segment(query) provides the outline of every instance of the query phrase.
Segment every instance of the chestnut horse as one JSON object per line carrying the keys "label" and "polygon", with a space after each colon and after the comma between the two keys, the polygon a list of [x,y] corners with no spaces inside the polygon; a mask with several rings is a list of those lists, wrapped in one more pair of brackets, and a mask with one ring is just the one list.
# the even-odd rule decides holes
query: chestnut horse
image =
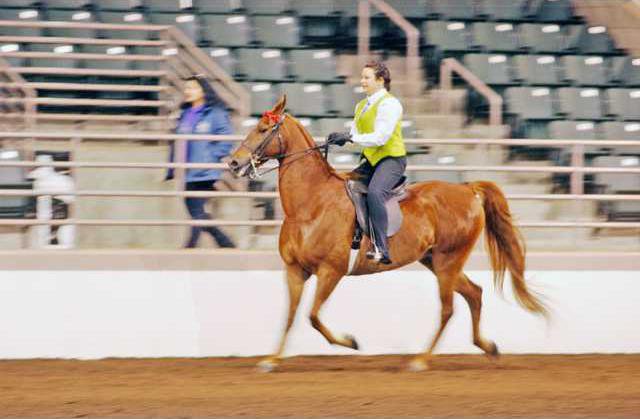
{"label": "chestnut horse", "polygon": [[[289,294],[288,317],[277,352],[260,362],[259,367],[268,372],[277,366],[282,357],[288,332],[293,322],[305,282],[312,275],[317,275],[317,287],[310,315],[311,324],[332,344],[359,349],[354,336],[335,336],[319,318],[320,310],[340,281],[348,272],[350,249],[356,221],[354,207],[345,190],[346,175],[335,172],[322,155],[311,136],[295,118],[284,112],[287,98],[283,96],[271,111],[265,112],[258,124],[232,154],[229,166],[236,176],[256,175],[259,166],[271,158],[279,161],[279,191],[284,214],[279,240],[279,252],[284,263]],[[434,273],[438,281],[441,304],[440,326],[425,352],[415,356],[409,366],[413,371],[426,369],[432,353],[453,312],[453,295],[456,291],[463,296],[470,308],[473,327],[473,343],[491,357],[497,357],[499,353],[496,344],[480,335],[480,326],[482,289],[465,275],[463,268],[483,228],[494,274],[494,284],[501,291],[506,269],[510,272],[515,297],[524,308],[534,313],[545,315],[546,309],[539,299],[528,290],[524,280],[525,248],[519,231],[514,227],[506,199],[497,186],[489,181],[458,184],[433,181],[414,184],[408,187],[408,196],[400,203],[404,216],[402,227],[388,242],[393,265],[382,265],[366,258],[364,254],[370,241],[365,237],[350,275],[362,275],[390,270],[418,261]]]}

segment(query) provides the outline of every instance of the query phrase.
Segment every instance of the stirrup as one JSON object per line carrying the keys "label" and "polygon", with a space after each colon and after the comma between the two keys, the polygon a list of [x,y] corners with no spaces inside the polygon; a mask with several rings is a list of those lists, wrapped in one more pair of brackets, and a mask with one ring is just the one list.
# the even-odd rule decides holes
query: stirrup
{"label": "stirrup", "polygon": [[356,250],[360,249],[361,242],[363,233],[361,228],[357,225],[356,226],[353,238],[352,237],[351,249]]}

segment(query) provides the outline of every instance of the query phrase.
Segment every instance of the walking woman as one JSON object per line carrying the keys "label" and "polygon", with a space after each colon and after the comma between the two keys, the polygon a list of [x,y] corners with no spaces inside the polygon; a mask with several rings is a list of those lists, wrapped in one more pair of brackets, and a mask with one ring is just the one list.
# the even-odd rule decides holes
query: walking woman
{"label": "walking woman", "polygon": [[367,204],[373,228],[374,248],[367,252],[367,257],[383,264],[391,264],[386,232],[388,224],[387,214],[385,203],[392,189],[402,180],[406,167],[406,152],[403,140],[401,126],[403,109],[399,100],[390,94],[391,75],[385,64],[374,60],[365,65],[361,74],[361,85],[367,97],[356,105],[353,125],[350,133],[331,133],[327,140],[330,144],[343,145],[349,141],[364,146],[363,152],[364,162],[354,170],[368,186]]}
{"label": "walking woman", "polygon": [[[185,85],[183,109],[176,128],[176,134],[200,134],[223,135],[232,134],[232,128],[227,107],[217,95],[207,80],[203,76],[198,75],[187,78]],[[186,162],[191,163],[216,163],[229,154],[232,148],[232,143],[223,141],[187,141]],[[216,189],[216,183],[221,177],[221,170],[213,169],[187,169],[185,176],[185,191],[211,191]],[[192,225],[189,238],[185,244],[185,248],[196,248],[200,235],[203,230],[211,235],[220,247],[236,247],[231,239],[217,227],[211,226],[203,227]],[[204,209],[208,198],[188,197],[184,201],[192,220],[207,220],[212,218]],[[174,162],[174,149],[173,143],[170,152],[170,161]],[[173,179],[173,169],[169,169],[166,179]]]}

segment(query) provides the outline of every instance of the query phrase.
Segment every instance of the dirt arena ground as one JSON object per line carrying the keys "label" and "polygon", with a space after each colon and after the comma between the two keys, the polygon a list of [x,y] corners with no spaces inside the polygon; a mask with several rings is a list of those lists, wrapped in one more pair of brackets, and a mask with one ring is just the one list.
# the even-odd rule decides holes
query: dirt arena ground
{"label": "dirt arena ground", "polygon": [[437,356],[428,372],[416,373],[405,371],[409,356],[295,357],[287,360],[278,372],[267,374],[256,372],[256,358],[158,359],[112,359],[96,361],[52,360],[0,361],[0,417],[168,417],[257,416],[469,416],[640,417],[640,355],[504,356],[495,363],[481,356]]}

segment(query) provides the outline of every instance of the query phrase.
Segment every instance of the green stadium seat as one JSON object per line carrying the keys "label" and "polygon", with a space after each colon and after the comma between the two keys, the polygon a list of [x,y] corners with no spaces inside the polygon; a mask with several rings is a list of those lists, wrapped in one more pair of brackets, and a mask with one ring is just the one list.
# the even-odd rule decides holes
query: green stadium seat
{"label": "green stadium seat", "polygon": [[[602,139],[609,140],[619,140],[640,141],[640,122],[631,122],[609,121],[600,123],[600,135]],[[636,146],[615,146],[613,149],[616,154],[625,154],[640,155],[640,147]]]}
{"label": "green stadium seat", "polygon": [[331,132],[341,132],[350,131],[351,127],[353,124],[353,119],[347,118],[319,118],[314,121],[315,129],[317,136],[324,137],[328,136]]}
{"label": "green stadium seat", "polygon": [[211,14],[221,14],[236,13],[242,8],[242,4],[241,0],[217,0],[213,1],[209,0],[193,0],[194,5],[200,13]]}
{"label": "green stadium seat", "polygon": [[292,0],[291,7],[299,16],[306,17],[326,17],[337,14],[340,10],[336,0],[316,0],[312,1],[304,0]]}
{"label": "green stadium seat", "polygon": [[235,75],[237,63],[237,59],[235,55],[231,49],[222,47],[215,47],[211,48],[205,48],[204,50],[225,72],[231,76]]}
{"label": "green stadium seat", "polygon": [[130,11],[139,8],[142,4],[142,0],[100,0],[96,5],[100,10],[111,11]]}
{"label": "green stadium seat", "polygon": [[596,124],[592,121],[583,121],[562,120],[550,122],[548,126],[550,137],[555,139],[570,140],[593,140],[597,139],[597,135]]}
{"label": "green stadium seat", "polygon": [[528,0],[483,0],[480,4],[479,14],[486,16],[493,21],[523,21],[527,19],[527,6]]}
{"label": "green stadium seat", "polygon": [[605,26],[596,26],[588,27],[585,25],[570,25],[567,40],[567,48],[582,54],[608,54],[616,52],[615,46]]}
{"label": "green stadium seat", "polygon": [[290,113],[297,117],[305,116],[314,117],[326,117],[329,113],[327,107],[326,88],[321,84],[293,83],[283,83],[278,85],[278,95],[287,94],[287,108]]}
{"label": "green stadium seat", "polygon": [[288,78],[286,61],[283,52],[278,49],[251,49],[241,48],[236,51],[238,59],[236,71],[236,75],[249,80],[256,81],[286,81]]}
{"label": "green stadium seat", "polygon": [[267,110],[271,109],[275,105],[277,98],[277,94],[275,85],[266,82],[258,83],[248,83],[242,83],[243,85],[251,95],[251,115],[258,116]]}
{"label": "green stadium seat", "polygon": [[472,45],[483,49],[490,52],[517,52],[519,49],[518,35],[513,24],[509,23],[487,22],[479,22],[472,25]]}
{"label": "green stadium seat", "polygon": [[570,0],[533,0],[529,6],[529,12],[537,22],[567,22],[573,20],[573,8]]}
{"label": "green stadium seat", "polygon": [[560,80],[558,72],[556,57],[551,55],[515,55],[512,60],[517,79],[528,85],[542,85],[549,86],[563,84]]}
{"label": "green stadium seat", "polygon": [[466,54],[463,59],[464,65],[484,82],[490,85],[508,85],[513,83],[510,71],[510,60],[506,55],[496,54]]}
{"label": "green stadium seat", "polygon": [[640,87],[640,58],[635,58],[628,56],[622,57],[612,57],[611,72],[611,81],[629,87]]}
{"label": "green stadium seat", "polygon": [[403,16],[409,19],[425,19],[427,16],[427,6],[428,0],[386,0],[386,2]]}
{"label": "green stadium seat", "polygon": [[330,99],[330,111],[334,112],[341,117],[354,117],[355,105],[364,98],[364,94],[359,86],[355,86],[346,84],[332,84],[327,87]]}
{"label": "green stadium seat", "polygon": [[153,24],[175,26],[196,44],[200,39],[200,28],[198,16],[194,14],[182,12],[184,13],[153,13],[151,16],[151,20]]}
{"label": "green stadium seat", "polygon": [[475,0],[450,0],[446,1],[436,0],[429,0],[427,4],[427,13],[431,16],[437,16],[444,20],[470,20],[475,18],[476,14],[476,4]]}
{"label": "green stadium seat", "polygon": [[434,46],[443,52],[452,51],[462,51],[467,52],[470,48],[470,44],[468,28],[465,22],[428,21],[423,24],[424,41],[426,45]]}
{"label": "green stadium seat", "polygon": [[144,0],[145,6],[154,13],[157,12],[172,12],[176,13],[183,12],[183,9],[189,8],[192,3],[191,1],[179,0]]}
{"label": "green stadium seat", "polygon": [[601,94],[600,89],[592,88],[563,87],[558,89],[558,93],[560,112],[567,115],[567,118],[581,120],[600,120],[604,117]]}
{"label": "green stadium seat", "polygon": [[46,5],[49,10],[54,9],[69,9],[79,11],[78,9],[82,9],[88,7],[92,4],[92,0],[42,0],[42,3]]}
{"label": "green stadium seat", "polygon": [[292,74],[297,81],[309,82],[334,82],[339,79],[336,67],[336,57],[331,49],[306,49],[304,50],[291,50],[289,53]]}
{"label": "green stadium seat", "polygon": [[289,0],[243,0],[242,4],[249,14],[278,15],[279,15],[291,10],[291,4]]}
{"label": "green stadium seat", "polygon": [[[6,9],[0,8],[0,20],[10,20],[33,21],[38,21],[42,19],[41,14],[37,9]],[[0,36],[17,36],[34,37],[43,35],[43,30],[40,28],[16,27],[0,27]]]}
{"label": "green stadium seat", "polygon": [[[130,69],[132,65],[131,61],[119,60],[93,60],[89,59],[83,61],[83,68],[94,68],[98,69],[102,68],[107,69],[114,69],[121,70]],[[104,45],[84,45],[82,48],[82,53],[112,55],[117,55],[130,54],[126,47],[122,46]]]}
{"label": "green stadium seat", "polygon": [[564,70],[564,79],[577,86],[605,86],[608,82],[608,69],[607,62],[603,56],[564,56],[560,58],[560,62]]}
{"label": "green stadium seat", "polygon": [[606,91],[608,99],[609,109],[609,114],[615,116],[620,119],[625,120],[640,121],[640,89],[611,88]]}
{"label": "green stadium seat", "polygon": [[[101,11],[97,16],[101,22],[106,23],[122,24],[141,25],[149,23],[143,13],[128,11]],[[126,30],[113,31],[111,30],[101,30],[103,37],[108,38],[140,39],[145,40],[149,35],[148,31]]]}
{"label": "green stadium seat", "polygon": [[545,24],[525,23],[520,25],[519,29],[520,33],[520,45],[535,53],[550,53],[557,54],[565,51],[566,41],[566,31],[560,25],[554,24]]}
{"label": "green stadium seat", "polygon": [[[48,10],[46,16],[48,21],[74,22],[81,23],[87,23],[95,21],[92,13],[84,10]],[[95,29],[83,28],[47,28],[46,31],[50,36],[59,37],[92,38],[97,38],[97,32]]]}
{"label": "green stadium seat", "polygon": [[31,44],[29,47],[32,52],[59,52],[56,57],[48,58],[31,58],[30,61],[32,67],[49,67],[72,68],[78,68],[80,65],[80,60],[73,58],[65,58],[65,53],[76,53],[81,52],[77,46],[54,44]]}
{"label": "green stadium seat", "polygon": [[505,90],[506,113],[515,115],[525,120],[550,120],[555,118],[554,104],[551,89],[544,87],[510,87]]}
{"label": "green stadium seat", "polygon": [[299,47],[300,43],[300,30],[297,17],[293,16],[254,16],[253,19],[254,28],[256,33],[256,40],[266,47],[291,48]]}
{"label": "green stadium seat", "polygon": [[201,15],[203,22],[203,35],[205,39],[209,41],[214,45],[218,46],[237,47],[246,47],[253,44],[252,31],[251,25],[246,15]]}

